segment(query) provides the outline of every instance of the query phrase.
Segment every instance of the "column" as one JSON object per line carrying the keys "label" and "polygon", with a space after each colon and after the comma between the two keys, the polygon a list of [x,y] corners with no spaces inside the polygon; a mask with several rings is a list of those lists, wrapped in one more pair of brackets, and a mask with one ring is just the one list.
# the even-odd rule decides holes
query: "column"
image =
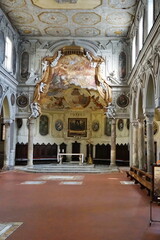
{"label": "column", "polygon": [[116,166],[116,119],[112,119],[111,128],[111,158],[110,167]]}
{"label": "column", "polygon": [[145,153],[144,155],[145,151],[144,135],[144,121],[143,119],[139,119],[138,122],[138,153],[139,165],[139,169],[145,169],[145,158],[144,160]]}
{"label": "column", "polygon": [[10,122],[8,121],[6,122],[5,123],[5,134],[4,149],[4,164],[3,169],[5,170],[9,170],[9,166],[10,154]]}
{"label": "column", "polygon": [[138,159],[138,123],[136,120],[131,123],[132,129],[132,135],[133,133],[132,138],[132,144],[131,142],[132,146],[132,166],[138,167],[139,164]]}
{"label": "column", "polygon": [[146,121],[147,137],[147,172],[152,172],[152,164],[153,164],[155,159],[154,158],[154,141],[153,126],[153,116],[154,118],[153,114],[146,114]]}
{"label": "column", "polygon": [[34,128],[34,123],[35,119],[30,119],[29,122],[28,138],[28,166],[33,166],[33,144]]}

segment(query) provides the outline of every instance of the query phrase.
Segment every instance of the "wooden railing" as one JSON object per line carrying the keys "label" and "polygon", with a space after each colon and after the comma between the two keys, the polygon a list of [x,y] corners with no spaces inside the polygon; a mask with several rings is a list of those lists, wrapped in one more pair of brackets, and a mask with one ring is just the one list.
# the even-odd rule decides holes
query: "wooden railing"
{"label": "wooden railing", "polygon": [[142,189],[146,189],[148,191],[148,195],[150,195],[152,191],[152,175],[146,172],[135,167],[130,167],[130,170],[128,171],[126,171],[127,177],[130,177],[130,179],[135,181],[135,184],[140,184],[141,188]]}

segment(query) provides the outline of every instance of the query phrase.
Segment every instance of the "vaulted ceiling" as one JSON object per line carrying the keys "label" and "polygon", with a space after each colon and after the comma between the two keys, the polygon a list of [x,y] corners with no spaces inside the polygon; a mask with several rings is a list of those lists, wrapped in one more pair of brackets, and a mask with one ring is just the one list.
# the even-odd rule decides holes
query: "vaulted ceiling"
{"label": "vaulted ceiling", "polygon": [[62,38],[67,37],[71,38],[78,37],[92,38],[93,37],[123,37],[127,36],[128,29],[133,21],[138,1],[136,0],[0,0],[0,6],[6,14],[12,23],[21,35],[28,36],[49,36]]}

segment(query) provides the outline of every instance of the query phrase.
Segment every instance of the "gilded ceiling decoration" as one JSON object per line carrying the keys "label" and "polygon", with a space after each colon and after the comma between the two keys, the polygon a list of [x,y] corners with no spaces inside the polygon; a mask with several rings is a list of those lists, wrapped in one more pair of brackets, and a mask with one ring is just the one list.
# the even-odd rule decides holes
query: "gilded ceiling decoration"
{"label": "gilded ceiling decoration", "polygon": [[38,16],[40,20],[41,21],[48,24],[60,25],[64,24],[68,22],[68,20],[67,16],[64,15],[64,14],[57,12],[44,12],[42,13]]}
{"label": "gilded ceiling decoration", "polygon": [[[17,29],[21,35],[27,36],[48,36],[59,37],[63,38],[65,36],[72,38],[77,37],[86,37],[88,38],[97,36],[98,37],[104,37],[108,36],[113,37],[123,37],[127,36],[128,29],[132,23],[135,13],[138,1],[138,0],[80,0],[71,4],[72,0],[58,0],[60,1],[54,0],[0,0],[0,6],[9,18],[11,22]],[[25,29],[24,25],[32,27],[29,29]],[[85,28],[78,28],[82,26]],[[60,27],[62,29],[57,29]]]}
{"label": "gilded ceiling decoration", "polygon": [[38,35],[36,36],[40,35],[40,33],[39,29],[35,28],[36,27],[26,26],[21,26],[15,25],[18,26],[19,30],[19,32],[23,35]]}
{"label": "gilded ceiling decoration", "polygon": [[92,37],[100,35],[100,30],[95,28],[89,28],[81,27],[83,28],[79,28],[75,30],[76,37],[77,36],[78,36],[81,37],[79,36],[86,37],[84,36],[88,37]]}
{"label": "gilded ceiling decoration", "polygon": [[68,2],[59,4],[57,1],[58,0],[32,0],[33,4],[41,8],[48,9],[93,9],[99,6],[100,6],[102,1],[100,0],[78,0],[77,3],[72,4]]}
{"label": "gilded ceiling decoration", "polygon": [[47,35],[55,36],[60,37],[65,36],[69,36],[70,34],[70,30],[66,28],[60,27],[48,27],[50,28],[46,28],[45,31]]}
{"label": "gilded ceiling decoration", "polygon": [[100,22],[101,21],[101,17],[98,15],[92,12],[93,13],[78,13],[73,16],[73,22],[76,23],[80,25],[94,25]]}
{"label": "gilded ceiling decoration", "polygon": [[8,14],[8,15],[11,19],[15,19],[13,21],[16,23],[23,24],[21,23],[25,24],[32,23],[34,20],[32,16],[32,15],[29,14],[29,13],[22,11],[18,10],[18,11],[16,10],[14,11],[10,11]]}
{"label": "gilded ceiling decoration", "polygon": [[11,0],[9,1],[3,0],[0,1],[1,3],[1,4],[7,7],[14,8],[20,8],[25,6],[26,4],[25,0]]}
{"label": "gilded ceiling decoration", "polygon": [[123,8],[128,9],[136,5],[136,0],[108,0],[108,2],[109,6],[116,9],[120,9]]}
{"label": "gilded ceiling decoration", "polygon": [[127,34],[128,28],[120,27],[112,27],[112,29],[110,28],[109,27],[106,31],[106,36],[111,37],[114,35],[119,36],[126,36]]}
{"label": "gilded ceiling decoration", "polygon": [[133,16],[130,14],[126,12],[124,13],[116,12],[114,12],[110,14],[106,17],[106,19],[109,24],[116,25],[124,25],[129,23],[130,22],[131,22]]}

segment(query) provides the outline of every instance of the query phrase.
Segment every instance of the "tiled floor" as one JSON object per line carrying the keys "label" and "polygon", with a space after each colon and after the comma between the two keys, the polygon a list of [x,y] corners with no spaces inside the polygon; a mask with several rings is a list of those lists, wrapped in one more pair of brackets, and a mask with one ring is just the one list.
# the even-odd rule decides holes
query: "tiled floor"
{"label": "tiled floor", "polygon": [[[17,222],[24,223],[16,229],[6,240],[160,240],[160,223],[154,222],[149,227],[149,208],[150,198],[145,190],[141,190],[139,186],[131,183],[124,172],[99,174],[45,174],[10,171],[12,172],[0,173],[0,224]],[[160,219],[160,206],[154,205],[153,210],[153,215],[154,219]],[[0,240],[5,239],[0,236]]]}

